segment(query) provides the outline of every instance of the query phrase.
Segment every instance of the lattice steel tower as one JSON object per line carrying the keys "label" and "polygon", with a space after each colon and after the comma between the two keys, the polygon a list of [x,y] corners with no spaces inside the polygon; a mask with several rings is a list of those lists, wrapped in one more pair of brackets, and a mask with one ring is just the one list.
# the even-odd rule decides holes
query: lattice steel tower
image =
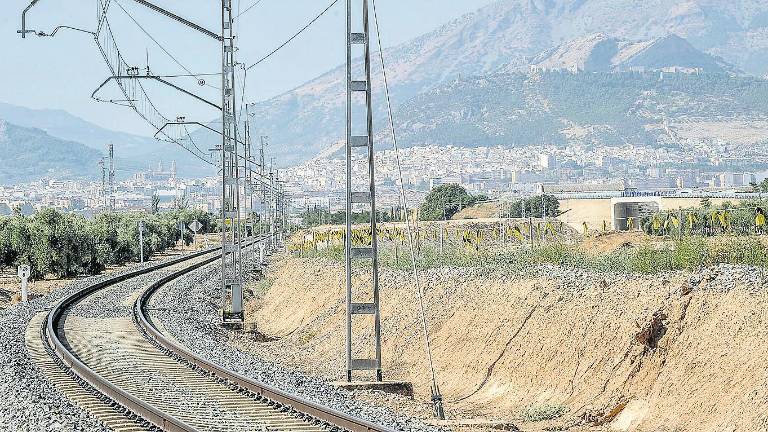
{"label": "lattice steel tower", "polygon": [[237,133],[235,82],[235,36],[233,30],[232,0],[222,0],[222,137],[221,158],[222,180],[222,285],[224,302],[223,307],[223,324],[241,325],[244,319],[241,258],[242,232],[240,206],[240,178],[238,158]]}
{"label": "lattice steel tower", "polygon": [[[347,14],[347,81],[346,182],[347,186],[345,251],[347,302],[347,335],[346,344],[347,380],[352,381],[354,371],[375,371],[377,380],[382,381],[381,340],[381,330],[376,219],[373,127],[368,0],[346,0]],[[373,317],[374,349],[373,358],[354,358],[353,331],[369,323]],[[364,234],[362,241],[358,240],[358,244],[353,244],[352,213],[356,206],[370,211],[370,237]],[[371,279],[365,282],[369,287],[353,286],[352,263],[355,259],[365,260],[370,266]],[[362,60],[356,67],[352,67],[355,59]],[[370,352],[370,347],[363,352]]]}

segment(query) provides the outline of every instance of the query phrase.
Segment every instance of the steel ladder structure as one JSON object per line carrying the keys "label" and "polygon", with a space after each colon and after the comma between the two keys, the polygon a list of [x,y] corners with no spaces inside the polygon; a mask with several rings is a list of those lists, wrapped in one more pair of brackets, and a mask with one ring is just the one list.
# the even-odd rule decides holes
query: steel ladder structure
{"label": "steel ladder structure", "polygon": [[238,159],[238,150],[235,85],[235,37],[233,29],[233,21],[232,0],[222,0],[222,144],[221,153],[222,185],[222,248],[221,252],[222,278],[222,295],[225,302],[222,309],[222,320],[225,325],[239,326],[244,322],[242,269],[242,232],[240,205],[240,165]]}
{"label": "steel ladder structure", "polygon": [[[346,0],[347,16],[347,102],[346,135],[346,225],[345,248],[347,311],[346,359],[347,381],[352,382],[354,371],[375,371],[377,381],[382,381],[381,330],[377,236],[372,101],[368,0]],[[374,358],[354,358],[353,333],[355,319],[373,317],[374,348],[375,352]],[[353,245],[352,213],[355,207],[364,207],[370,211],[370,245]],[[355,302],[355,294],[361,288],[353,286],[353,260],[363,260],[370,262],[371,286],[368,290],[359,292],[357,297],[371,295],[370,301]],[[364,97],[365,121],[364,134],[354,134],[358,129],[355,119],[362,120],[362,113],[356,113],[355,98]],[[355,165],[366,164],[368,169],[356,179],[367,184],[367,191],[354,190]],[[363,49],[362,60],[363,64],[353,68],[353,60],[360,58],[353,51]],[[354,72],[360,73],[361,66],[364,76],[360,77],[353,76]]]}

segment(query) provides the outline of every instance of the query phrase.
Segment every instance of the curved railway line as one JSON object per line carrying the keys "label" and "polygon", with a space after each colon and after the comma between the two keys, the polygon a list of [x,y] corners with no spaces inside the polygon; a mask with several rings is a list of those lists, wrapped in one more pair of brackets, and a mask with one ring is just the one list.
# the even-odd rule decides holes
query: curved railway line
{"label": "curved railway line", "polygon": [[91,285],[62,299],[46,314],[40,314],[28,327],[27,350],[47,377],[69,398],[116,431],[158,430],[195,432],[200,431],[367,431],[392,432],[394,431],[319,405],[229,371],[191,353],[163,332],[162,324],[152,321],[150,303],[153,293],[171,281],[219,259],[212,249],[128,272]]}

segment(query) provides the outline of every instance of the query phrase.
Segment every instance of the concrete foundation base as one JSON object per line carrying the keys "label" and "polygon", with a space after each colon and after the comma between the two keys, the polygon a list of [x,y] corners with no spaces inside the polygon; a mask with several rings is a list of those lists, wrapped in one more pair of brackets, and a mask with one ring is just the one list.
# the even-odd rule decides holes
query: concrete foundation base
{"label": "concrete foundation base", "polygon": [[349,391],[368,390],[382,391],[383,392],[392,394],[396,394],[408,397],[413,397],[413,386],[411,382],[397,381],[382,381],[384,382],[369,381],[362,382],[358,381],[354,382],[338,381],[331,384],[338,388]]}
{"label": "concrete foundation base", "polygon": [[473,428],[485,430],[516,431],[521,431],[514,423],[510,422],[492,420],[482,419],[453,419],[451,420],[426,420],[425,423],[433,426],[450,427]]}

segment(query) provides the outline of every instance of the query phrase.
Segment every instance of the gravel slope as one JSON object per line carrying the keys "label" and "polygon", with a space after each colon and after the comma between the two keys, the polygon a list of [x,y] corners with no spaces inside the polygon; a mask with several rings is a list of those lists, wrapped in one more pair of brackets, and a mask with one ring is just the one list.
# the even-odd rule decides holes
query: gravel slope
{"label": "gravel slope", "polygon": [[261,359],[251,354],[237,350],[230,345],[236,334],[221,328],[218,307],[220,297],[218,265],[213,264],[183,277],[169,284],[158,292],[150,302],[152,319],[160,321],[176,340],[198,355],[238,373],[331,408],[401,431],[437,431],[442,429],[427,426],[420,421],[397,413],[385,408],[367,405],[353,399],[349,393],[338,391],[324,379],[307,375],[293,369]]}

